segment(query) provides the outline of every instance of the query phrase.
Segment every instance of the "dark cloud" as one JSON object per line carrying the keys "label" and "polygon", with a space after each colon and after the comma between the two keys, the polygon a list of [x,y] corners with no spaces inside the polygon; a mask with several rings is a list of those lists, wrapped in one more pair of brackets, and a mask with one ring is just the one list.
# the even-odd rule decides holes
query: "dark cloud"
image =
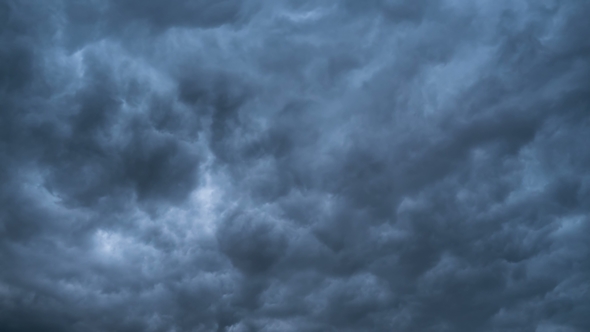
{"label": "dark cloud", "polygon": [[197,1],[175,0],[170,2],[129,0],[118,1],[106,0],[98,0],[89,2],[67,1],[56,6],[63,10],[61,14],[68,30],[65,46],[74,47],[82,47],[86,43],[104,38],[127,38],[136,39],[138,34],[143,36],[157,34],[173,28],[197,28],[208,29],[226,25],[239,25],[245,23],[258,6],[254,3],[250,4],[234,0],[224,0],[220,1],[202,0]]}
{"label": "dark cloud", "polygon": [[588,290],[590,277],[590,152],[590,80],[589,5],[582,1],[471,2],[443,1],[110,1],[46,1],[35,5],[10,0],[0,4],[0,331],[485,331],[578,332],[590,330]]}

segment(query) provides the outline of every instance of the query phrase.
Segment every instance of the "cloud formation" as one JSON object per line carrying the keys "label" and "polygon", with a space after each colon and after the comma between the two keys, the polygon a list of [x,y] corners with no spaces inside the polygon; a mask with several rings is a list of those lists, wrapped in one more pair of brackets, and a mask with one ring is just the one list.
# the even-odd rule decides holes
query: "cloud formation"
{"label": "cloud formation", "polygon": [[215,1],[55,0],[31,3],[10,0],[0,3],[0,331],[449,331],[580,332],[590,330],[590,149],[590,38],[590,4],[582,0],[502,1],[409,1],[402,0],[340,1]]}

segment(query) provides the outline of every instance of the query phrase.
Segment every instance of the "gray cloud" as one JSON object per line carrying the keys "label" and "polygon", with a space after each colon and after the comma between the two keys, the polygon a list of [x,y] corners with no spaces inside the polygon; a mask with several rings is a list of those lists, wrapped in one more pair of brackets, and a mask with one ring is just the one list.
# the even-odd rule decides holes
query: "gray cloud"
{"label": "gray cloud", "polygon": [[0,6],[0,331],[491,331],[578,332],[590,330],[588,290],[589,264],[590,155],[586,142],[590,140],[590,43],[587,39],[589,6],[584,1],[460,2],[453,1],[245,1],[49,1],[34,5],[11,0]]}

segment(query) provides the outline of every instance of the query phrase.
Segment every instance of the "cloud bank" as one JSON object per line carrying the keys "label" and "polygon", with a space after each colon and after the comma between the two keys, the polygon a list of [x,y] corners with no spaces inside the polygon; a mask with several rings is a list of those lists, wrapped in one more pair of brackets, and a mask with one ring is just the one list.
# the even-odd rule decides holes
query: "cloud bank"
{"label": "cloud bank", "polygon": [[374,0],[364,1],[111,0],[30,2],[11,0],[0,3],[0,331],[464,331],[581,332],[590,330],[590,125],[590,3],[581,0],[489,1]]}

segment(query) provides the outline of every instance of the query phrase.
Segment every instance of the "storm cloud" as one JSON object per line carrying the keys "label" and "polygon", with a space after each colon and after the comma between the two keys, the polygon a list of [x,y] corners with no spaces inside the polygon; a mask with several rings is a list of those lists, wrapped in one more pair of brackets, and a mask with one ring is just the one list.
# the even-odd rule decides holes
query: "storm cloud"
{"label": "storm cloud", "polygon": [[340,0],[244,0],[156,0],[26,1],[0,1],[0,331],[446,331],[581,332],[590,330],[590,2],[579,0],[482,1]]}

